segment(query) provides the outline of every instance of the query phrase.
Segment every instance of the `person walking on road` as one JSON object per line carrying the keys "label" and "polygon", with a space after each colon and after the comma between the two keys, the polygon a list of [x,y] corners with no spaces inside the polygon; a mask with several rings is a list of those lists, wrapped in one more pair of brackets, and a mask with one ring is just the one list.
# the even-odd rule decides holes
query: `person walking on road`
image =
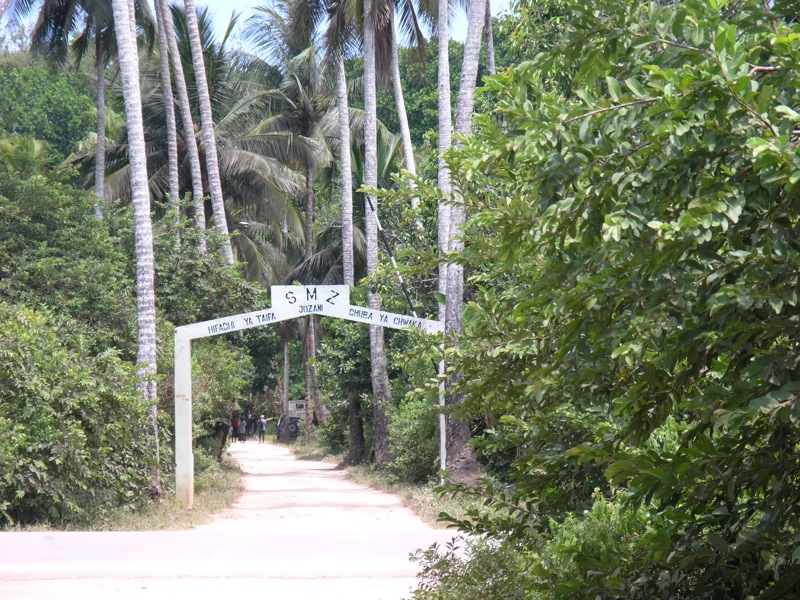
{"label": "person walking on road", "polygon": [[264,415],[261,415],[259,419],[257,424],[258,434],[258,439],[259,443],[264,442],[265,433],[266,429],[266,421]]}
{"label": "person walking on road", "polygon": [[247,424],[246,420],[244,416],[239,420],[238,429],[239,442],[245,443],[246,439],[246,430]]}
{"label": "person walking on road", "polygon": [[236,416],[232,416],[230,423],[230,428],[229,432],[232,443],[238,442],[238,432],[239,420]]}

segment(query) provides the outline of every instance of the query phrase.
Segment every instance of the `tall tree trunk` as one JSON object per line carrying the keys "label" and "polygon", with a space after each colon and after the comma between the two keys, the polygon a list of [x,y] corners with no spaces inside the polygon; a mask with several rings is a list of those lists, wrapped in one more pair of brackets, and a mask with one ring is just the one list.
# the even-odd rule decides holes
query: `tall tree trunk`
{"label": "tall tree trunk", "polygon": [[[471,134],[475,91],[480,57],[481,35],[485,18],[485,0],[471,0],[467,36],[465,44],[456,115],[456,134],[466,136]],[[446,419],[447,437],[447,462],[446,469],[454,481],[473,484],[482,472],[473,451],[469,444],[471,434],[468,422],[454,419],[448,415]],[[452,336],[458,335],[462,332],[463,312],[463,293],[464,289],[463,268],[459,263],[450,263],[448,267],[446,303],[445,330],[446,334]],[[450,251],[459,253],[463,251],[463,242],[457,239],[461,235],[466,216],[466,210],[462,201],[451,206],[450,217],[450,236],[449,247]],[[449,406],[463,401],[463,396],[459,394],[448,394],[444,403]],[[457,374],[450,383],[455,383],[461,376]]]}
{"label": "tall tree trunk", "polygon": [[[156,321],[154,291],[154,256],[145,144],[140,91],[138,54],[135,39],[131,34],[129,3],[125,0],[112,0],[127,123],[132,197],[134,212],[135,237],[138,340],[137,363],[141,366],[139,374],[141,378],[140,388],[145,404],[150,408],[151,422],[151,440],[158,457],[158,433],[155,373],[156,375]],[[161,490],[157,466],[153,474],[155,489]]]}
{"label": "tall tree trunk", "polygon": [[[316,376],[316,368],[313,363],[316,359],[316,323],[313,315],[307,317],[306,334],[306,356],[305,360],[306,386],[306,402],[313,405],[319,426],[326,426],[327,420],[321,402],[320,396],[317,389]],[[304,257],[307,262],[313,255],[313,233],[314,211],[313,177],[311,169],[307,167],[306,172],[305,232],[305,240]]]}
{"label": "tall tree trunk", "polygon": [[[390,61],[390,72],[403,149],[405,167],[412,175],[416,175],[416,165],[402,86],[399,64],[399,51],[394,19],[394,11],[389,28],[391,38]],[[414,195],[411,200],[411,210],[417,211],[419,204],[419,199]],[[418,216],[415,220],[415,227],[421,231],[425,228]],[[417,185],[412,181],[410,185],[414,189]]]}
{"label": "tall tree trunk", "polygon": [[161,13],[166,32],[178,96],[179,104],[184,132],[184,138],[189,158],[194,206],[193,205],[195,225],[201,232],[199,245],[201,253],[206,253],[206,241],[202,233],[205,229],[205,213],[202,171],[189,98],[182,64],[175,34],[171,13],[166,0],[155,0],[157,8]]}
{"label": "tall tree trunk", "polygon": [[496,73],[495,55],[494,51],[493,34],[492,17],[491,4],[490,0],[486,0],[484,31],[483,35],[485,55],[486,67],[488,75],[495,75]]}
{"label": "tall tree trunk", "polygon": [[351,151],[349,113],[345,67],[343,58],[339,56],[336,60],[336,82],[337,104],[339,120],[341,190],[342,206],[342,240],[343,284],[354,287],[353,222],[353,212]]}
{"label": "tall tree trunk", "polygon": [[[406,108],[405,104],[399,65],[399,51],[395,26],[394,17],[393,15],[389,27],[389,31],[391,36],[390,69],[392,84],[402,143],[404,158],[405,169],[416,176],[416,166],[411,139],[410,131]],[[416,209],[418,205],[418,199],[414,198],[412,201],[412,208]]]}
{"label": "tall tree trunk", "polygon": [[[370,325],[371,370],[373,391],[373,407],[374,447],[376,466],[379,470],[385,468],[390,459],[387,409],[391,401],[391,391],[389,383],[383,333],[383,327]],[[366,0],[364,4],[364,77],[365,133],[365,186],[377,188],[377,131],[376,98],[375,27],[373,9],[374,0]],[[369,276],[374,275],[378,262],[377,197],[367,196],[365,203],[367,254],[367,271]],[[380,297],[377,293],[370,291],[368,297],[370,310],[380,310]]]}
{"label": "tall tree trunk", "polygon": [[[339,115],[341,191],[342,201],[342,240],[343,284],[353,287],[355,283],[353,241],[353,217],[351,147],[346,75],[343,57],[339,56],[336,61],[337,106]],[[344,464],[353,465],[359,464],[363,461],[365,450],[363,423],[360,411],[360,399],[357,394],[350,393],[348,400],[348,453]]]}
{"label": "tall tree trunk", "polygon": [[96,125],[97,141],[95,156],[95,214],[98,220],[103,220],[103,211],[106,207],[105,198],[106,139],[105,106],[105,92],[106,88],[105,75],[105,59],[102,44],[102,35],[98,25],[95,30],[95,43],[97,78],[97,94],[96,103],[97,121]]}
{"label": "tall tree trunk", "polygon": [[163,18],[163,12],[156,6],[156,18],[158,31],[159,49],[159,57],[161,73],[161,84],[167,131],[168,163],[168,173],[170,204],[179,216],[180,213],[180,196],[177,136],[175,111],[171,80],[169,61],[169,44],[167,36],[167,28]]}
{"label": "tall tree trunk", "polygon": [[313,377],[309,360],[309,349],[310,347],[308,333],[306,330],[306,335],[304,339],[302,351],[304,370],[305,397],[304,408],[306,439],[307,443],[314,443],[315,439],[315,434],[312,417],[312,391],[311,389]]}
{"label": "tall tree trunk", "polygon": [[348,440],[348,453],[344,462],[347,465],[356,465],[363,462],[365,454],[365,445],[363,421],[361,414],[361,405],[359,395],[351,391],[348,400],[348,423],[349,427]]}
{"label": "tall tree trunk", "polygon": [[225,238],[221,248],[222,255],[228,263],[233,264],[234,258],[227,225],[227,220],[221,186],[212,110],[197,19],[197,15],[194,0],[184,0],[193,62],[200,110],[202,136],[205,149],[206,169],[215,225],[218,230]]}
{"label": "tall tree trunk", "polygon": [[283,381],[283,396],[282,401],[284,415],[288,412],[289,402],[290,367],[289,344],[287,340],[283,342],[284,349]]}
{"label": "tall tree trunk", "polygon": [[[438,186],[442,194],[443,200],[438,203],[438,243],[440,257],[449,251],[450,221],[450,207],[446,201],[449,197],[451,192],[451,181],[449,168],[444,159],[444,154],[450,147],[452,143],[452,117],[449,58],[449,2],[440,2],[438,6],[438,125],[439,137]],[[446,297],[448,263],[442,262],[438,269],[438,292],[442,297]],[[445,304],[439,303],[438,308],[439,321],[445,322]]]}

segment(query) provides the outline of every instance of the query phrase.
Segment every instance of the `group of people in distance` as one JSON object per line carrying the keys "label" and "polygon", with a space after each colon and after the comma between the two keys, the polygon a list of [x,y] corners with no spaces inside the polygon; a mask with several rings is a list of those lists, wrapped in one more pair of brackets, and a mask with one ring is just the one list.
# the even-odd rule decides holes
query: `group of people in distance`
{"label": "group of people in distance", "polygon": [[233,442],[246,442],[247,438],[257,432],[259,444],[264,442],[266,427],[266,420],[264,414],[257,418],[251,413],[238,417],[234,416],[230,418],[229,437]]}

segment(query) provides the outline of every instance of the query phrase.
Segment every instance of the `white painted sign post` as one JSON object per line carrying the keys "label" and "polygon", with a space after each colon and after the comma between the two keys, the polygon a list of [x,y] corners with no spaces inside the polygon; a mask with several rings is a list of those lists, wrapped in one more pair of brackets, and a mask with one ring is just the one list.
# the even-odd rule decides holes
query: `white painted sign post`
{"label": "white painted sign post", "polygon": [[[175,432],[176,498],[191,508],[194,497],[194,466],[192,444],[192,409],[191,340],[257,327],[314,314],[339,318],[397,329],[414,328],[430,333],[443,332],[442,322],[381,311],[374,311],[364,307],[349,305],[350,290],[348,286],[336,285],[318,285],[314,286],[271,286],[272,308],[178,327],[175,334],[175,385]],[[443,441],[445,432],[442,428],[441,435]],[[442,455],[442,465],[446,464]]]}

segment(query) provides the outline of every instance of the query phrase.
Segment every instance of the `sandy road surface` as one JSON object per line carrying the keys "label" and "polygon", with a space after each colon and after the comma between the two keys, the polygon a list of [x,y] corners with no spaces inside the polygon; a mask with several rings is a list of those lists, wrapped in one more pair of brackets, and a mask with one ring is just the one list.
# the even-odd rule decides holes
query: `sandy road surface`
{"label": "sandy road surface", "polygon": [[296,460],[285,447],[251,442],[230,447],[245,472],[245,491],[233,507],[217,515],[212,522],[187,531],[141,532],[68,532],[0,533],[0,599],[121,599],[126,598],[225,599],[258,592],[259,597],[274,599],[369,600],[395,600],[409,596],[417,566],[408,561],[408,553],[437,541],[446,542],[453,532],[432,529],[420,521],[394,496],[351,483],[328,463]]}

